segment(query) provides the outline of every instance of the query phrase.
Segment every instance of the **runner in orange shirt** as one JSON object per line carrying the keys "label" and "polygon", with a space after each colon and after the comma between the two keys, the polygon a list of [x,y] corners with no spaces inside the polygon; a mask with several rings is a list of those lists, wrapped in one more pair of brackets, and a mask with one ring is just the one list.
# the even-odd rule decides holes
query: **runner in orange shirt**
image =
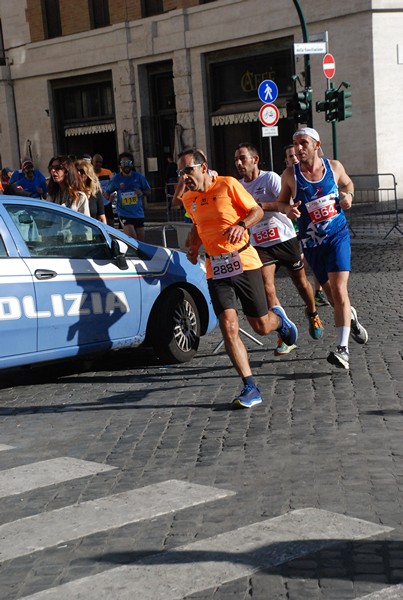
{"label": "runner in orange shirt", "polygon": [[254,331],[261,335],[266,335],[273,331],[277,331],[288,346],[296,341],[298,334],[296,326],[287,317],[284,310],[278,305],[268,309],[261,271],[262,264],[255,249],[249,243],[248,228],[257,223],[263,216],[263,212],[254,199],[237,180],[231,177],[212,177],[209,173],[208,166],[203,153],[192,147],[180,153],[178,159],[178,174],[187,189],[182,198],[185,209],[190,215],[196,227],[194,240],[187,254],[189,260],[193,263],[197,262],[199,248],[202,243],[206,251],[206,272],[211,299],[219,322],[227,352],[244,385],[243,390],[232,402],[233,407],[249,408],[263,401],[251,372],[247,351],[239,335],[239,323],[237,309],[239,300],[245,315]]}

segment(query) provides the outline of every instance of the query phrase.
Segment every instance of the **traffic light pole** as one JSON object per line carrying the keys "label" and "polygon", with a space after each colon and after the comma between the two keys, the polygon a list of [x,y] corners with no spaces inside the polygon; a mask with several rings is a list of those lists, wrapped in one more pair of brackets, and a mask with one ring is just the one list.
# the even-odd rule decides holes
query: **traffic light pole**
{"label": "traffic light pole", "polygon": [[[298,13],[299,18],[301,26],[303,38],[303,43],[308,43],[309,39],[305,17],[300,4],[298,0],[292,0]],[[305,83],[305,88],[310,90],[311,86],[311,77],[310,58],[310,54],[305,54],[304,57]],[[312,104],[310,104],[307,117],[307,123],[309,127],[313,127]]]}

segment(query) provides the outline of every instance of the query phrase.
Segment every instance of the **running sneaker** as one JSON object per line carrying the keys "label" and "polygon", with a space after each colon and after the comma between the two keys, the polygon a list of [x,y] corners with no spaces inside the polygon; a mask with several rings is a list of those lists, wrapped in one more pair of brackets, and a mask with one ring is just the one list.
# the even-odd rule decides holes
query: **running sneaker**
{"label": "running sneaker", "polygon": [[337,346],[336,350],[328,355],[327,360],[329,363],[339,368],[349,369],[349,354],[348,349],[344,346]]}
{"label": "running sneaker", "polygon": [[351,335],[356,342],[360,344],[365,344],[368,340],[368,334],[365,328],[359,323],[356,310],[352,305],[351,308]]}
{"label": "running sneaker", "polygon": [[289,353],[294,349],[298,347],[294,344],[293,344],[289,346],[282,341],[281,337],[279,337],[277,341],[277,346],[275,350],[274,351],[274,355],[279,356],[284,355]]}
{"label": "running sneaker", "polygon": [[298,331],[296,325],[290,320],[288,318],[283,308],[277,305],[269,309],[276,314],[281,320],[281,324],[277,331],[282,340],[289,346],[293,345],[297,341],[298,337]]}
{"label": "running sneaker", "polygon": [[305,312],[307,318],[309,322],[309,333],[311,337],[315,340],[320,340],[323,336],[324,328],[320,318],[318,314],[314,316],[310,316],[308,313],[308,308]]}
{"label": "running sneaker", "polygon": [[329,306],[330,304],[326,297],[325,293],[321,290],[316,290],[314,298],[316,307],[317,306]]}
{"label": "running sneaker", "polygon": [[235,408],[250,408],[257,404],[261,403],[262,399],[260,394],[260,390],[255,386],[250,384],[246,384],[243,389],[240,395],[232,401],[232,406]]}

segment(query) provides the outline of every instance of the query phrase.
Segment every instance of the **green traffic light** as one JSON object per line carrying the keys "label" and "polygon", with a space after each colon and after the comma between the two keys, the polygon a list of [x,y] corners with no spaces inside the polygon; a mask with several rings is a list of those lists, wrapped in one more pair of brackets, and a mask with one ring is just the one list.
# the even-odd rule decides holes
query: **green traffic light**
{"label": "green traffic light", "polygon": [[338,92],[339,96],[338,107],[338,121],[342,121],[352,116],[352,112],[348,109],[352,106],[352,102],[347,99],[352,97],[352,93],[346,90],[342,90]]}
{"label": "green traffic light", "polygon": [[308,119],[311,108],[312,98],[312,89],[305,89],[307,90],[296,92],[294,93],[291,101],[287,102],[287,114],[294,119],[295,123],[304,123],[308,122]]}

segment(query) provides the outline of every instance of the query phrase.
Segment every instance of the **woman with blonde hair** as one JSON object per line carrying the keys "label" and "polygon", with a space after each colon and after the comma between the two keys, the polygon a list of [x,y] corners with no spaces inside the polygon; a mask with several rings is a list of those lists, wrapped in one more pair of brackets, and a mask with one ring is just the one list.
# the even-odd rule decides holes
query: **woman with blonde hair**
{"label": "woman with blonde hair", "polygon": [[101,187],[99,181],[92,164],[88,160],[82,159],[75,160],[75,165],[80,176],[84,190],[87,196],[89,205],[90,216],[106,224],[107,224],[105,213],[103,197]]}
{"label": "woman with blonde hair", "polygon": [[83,186],[81,178],[72,160],[66,155],[52,157],[48,166],[50,177],[48,184],[48,200],[86,215],[90,216],[88,199]]}

